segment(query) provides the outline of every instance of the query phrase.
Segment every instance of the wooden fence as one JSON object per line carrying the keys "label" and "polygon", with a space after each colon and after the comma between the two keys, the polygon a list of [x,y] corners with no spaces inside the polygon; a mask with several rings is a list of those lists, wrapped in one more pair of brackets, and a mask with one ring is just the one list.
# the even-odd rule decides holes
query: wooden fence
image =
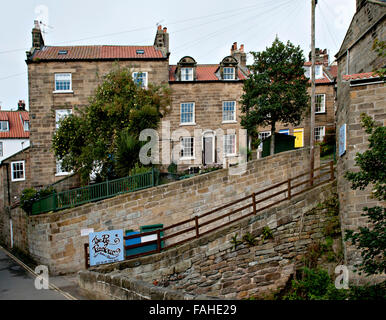
{"label": "wooden fence", "polygon": [[[145,255],[157,253],[198,238],[250,216],[255,215],[264,210],[269,208],[318,186],[335,179],[333,161],[328,163],[315,169],[273,185],[264,189],[241,198],[209,211],[205,213],[169,226],[154,231],[126,236],[124,236],[124,240],[128,240],[151,235],[156,235],[156,240],[149,241],[128,246],[124,246],[125,251],[151,245],[155,245],[156,249],[124,257],[126,260]],[[85,254],[86,268],[89,268],[89,248],[87,242],[85,245]],[[221,213],[225,210],[231,210],[223,214]],[[161,237],[162,231],[165,236]],[[165,244],[163,247],[161,241]],[[217,222],[215,226],[212,225]]]}

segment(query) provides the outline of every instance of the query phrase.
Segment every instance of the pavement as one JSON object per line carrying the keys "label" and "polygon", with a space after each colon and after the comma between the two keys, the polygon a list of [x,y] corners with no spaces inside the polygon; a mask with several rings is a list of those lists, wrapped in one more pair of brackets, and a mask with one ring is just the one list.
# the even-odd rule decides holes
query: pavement
{"label": "pavement", "polygon": [[87,300],[87,297],[83,296],[77,284],[77,274],[58,276],[48,276],[49,286],[47,289],[37,289],[35,286],[35,282],[41,284],[44,282],[35,280],[38,275],[29,267],[2,247],[0,245],[0,300]]}

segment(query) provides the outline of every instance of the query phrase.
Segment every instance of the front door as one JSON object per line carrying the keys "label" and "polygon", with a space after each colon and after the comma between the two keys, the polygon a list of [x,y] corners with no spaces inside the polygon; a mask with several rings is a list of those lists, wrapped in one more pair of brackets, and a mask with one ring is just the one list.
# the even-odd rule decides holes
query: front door
{"label": "front door", "polygon": [[214,162],[213,151],[213,141],[214,137],[213,136],[203,137],[204,147],[204,164],[206,165],[211,164]]}

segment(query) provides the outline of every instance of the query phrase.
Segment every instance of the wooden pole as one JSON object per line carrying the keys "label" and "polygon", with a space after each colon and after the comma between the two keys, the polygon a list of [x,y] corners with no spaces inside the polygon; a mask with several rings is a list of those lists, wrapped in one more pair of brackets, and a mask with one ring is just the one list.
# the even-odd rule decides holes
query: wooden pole
{"label": "wooden pole", "polygon": [[316,0],[311,0],[311,58],[311,64],[312,62],[311,69],[311,110],[310,133],[310,182],[311,186],[313,185],[314,153],[314,145],[315,141],[314,137],[315,123],[315,62],[316,58],[315,51],[315,14]]}

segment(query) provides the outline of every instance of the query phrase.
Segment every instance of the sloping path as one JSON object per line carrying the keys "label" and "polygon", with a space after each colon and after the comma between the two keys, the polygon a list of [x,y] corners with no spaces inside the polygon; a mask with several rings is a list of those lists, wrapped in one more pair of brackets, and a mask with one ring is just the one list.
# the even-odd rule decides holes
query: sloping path
{"label": "sloping path", "polygon": [[[0,300],[72,300],[83,299],[77,292],[75,284],[70,277],[57,277],[49,278],[49,283],[50,285],[48,289],[35,289],[35,283],[36,275],[34,271],[4,249],[5,248],[0,247]],[[65,288],[67,292],[61,290]],[[72,294],[76,295],[75,298]]]}

